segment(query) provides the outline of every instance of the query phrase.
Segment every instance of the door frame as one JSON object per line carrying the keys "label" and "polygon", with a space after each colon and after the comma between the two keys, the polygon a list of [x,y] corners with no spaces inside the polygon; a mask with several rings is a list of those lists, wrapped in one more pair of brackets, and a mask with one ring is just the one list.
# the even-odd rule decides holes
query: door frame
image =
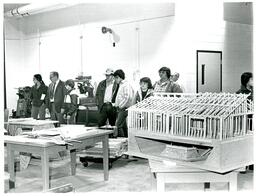
{"label": "door frame", "polygon": [[220,55],[220,90],[222,93],[222,51],[218,51],[206,50],[197,50],[196,53],[196,93],[198,93],[198,79],[199,75],[198,71],[198,67],[199,53],[219,53]]}

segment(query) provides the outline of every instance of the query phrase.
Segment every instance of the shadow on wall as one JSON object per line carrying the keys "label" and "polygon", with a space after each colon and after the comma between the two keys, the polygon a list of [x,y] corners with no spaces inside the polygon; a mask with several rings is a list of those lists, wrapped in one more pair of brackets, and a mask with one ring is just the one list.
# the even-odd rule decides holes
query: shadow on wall
{"label": "shadow on wall", "polygon": [[240,87],[240,77],[243,72],[253,72],[253,62],[252,64],[253,53],[252,44],[253,26],[251,25],[236,23],[226,22],[224,41],[223,62],[222,68],[223,72],[222,79],[223,77],[223,92],[228,92],[233,93],[237,91]]}

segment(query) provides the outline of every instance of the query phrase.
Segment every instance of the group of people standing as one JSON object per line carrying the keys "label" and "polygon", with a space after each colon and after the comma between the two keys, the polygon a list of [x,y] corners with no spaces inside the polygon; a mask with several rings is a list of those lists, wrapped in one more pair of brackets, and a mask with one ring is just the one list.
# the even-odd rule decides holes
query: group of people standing
{"label": "group of people standing", "polygon": [[128,133],[126,121],[128,114],[127,108],[151,96],[155,92],[172,92],[181,93],[183,92],[181,88],[177,83],[172,80],[171,71],[168,67],[162,67],[159,71],[160,80],[153,85],[149,77],[144,77],[140,79],[140,88],[135,94],[132,87],[129,83],[125,78],[125,74],[123,70],[119,69],[115,71],[111,69],[107,69],[105,73],[106,79],[100,82],[97,89],[96,94],[96,102],[98,107],[99,113],[99,118],[98,125],[102,126],[106,125],[107,121],[111,126],[115,126],[115,130],[113,136],[116,137],[116,136],[127,137]]}
{"label": "group of people standing", "polygon": [[[127,108],[153,95],[154,92],[169,92],[182,93],[183,91],[182,87],[176,83],[179,77],[178,73],[171,75],[171,70],[167,67],[163,67],[158,70],[160,79],[153,86],[149,77],[144,77],[140,79],[140,89],[135,93],[131,85],[126,79],[124,71],[121,69],[115,70],[108,68],[105,73],[106,79],[100,82],[97,88],[95,98],[99,113],[98,120],[98,126],[100,127],[108,124],[116,127],[113,136],[127,137],[128,133],[126,121],[128,114]],[[75,91],[75,82],[71,79],[64,82],[60,80],[58,72],[54,71],[50,73],[50,78],[51,82],[49,87],[46,86],[40,74],[35,74],[33,78],[34,85],[31,90],[32,109],[31,114],[34,119],[45,119],[46,114],[48,114],[52,120],[58,120],[61,124],[65,123],[70,124],[75,124],[76,113],[78,108],[78,96]],[[241,75],[241,88],[237,93],[249,94],[248,100],[249,99],[253,100],[253,95],[252,91],[253,87],[252,77],[252,73],[246,72]]]}
{"label": "group of people standing", "polygon": [[58,120],[61,124],[65,122],[65,120],[67,124],[75,124],[75,119],[76,113],[78,106],[78,95],[74,92],[75,82],[71,79],[64,82],[60,80],[58,72],[54,71],[50,73],[50,78],[51,82],[48,88],[42,80],[42,76],[39,74],[35,74],[33,78],[34,85],[32,87],[31,92],[32,108],[31,115],[34,119],[38,119],[44,120],[47,113],[50,114],[51,120]]}
{"label": "group of people standing", "polygon": [[[174,82],[175,77],[172,78],[170,69],[166,67],[162,67],[159,71],[160,81],[159,79],[153,86],[149,77],[144,77],[140,79],[140,89],[135,93],[130,83],[126,79],[124,71],[121,69],[115,70],[108,68],[105,73],[106,79],[100,82],[97,88],[95,98],[99,113],[98,120],[98,126],[100,127],[109,124],[116,127],[113,136],[127,137],[128,133],[126,121],[128,114],[127,108],[137,103],[150,96],[155,92],[182,92],[182,90],[178,84]],[[31,90],[32,109],[31,114],[34,119],[45,119],[46,114],[50,115],[51,120],[58,120],[60,123],[75,124],[75,120],[78,107],[78,95],[76,94],[74,81],[70,79],[64,82],[60,80],[58,72],[54,71],[50,73],[50,77],[51,82],[47,88],[40,74],[35,74],[33,78],[34,85]]]}

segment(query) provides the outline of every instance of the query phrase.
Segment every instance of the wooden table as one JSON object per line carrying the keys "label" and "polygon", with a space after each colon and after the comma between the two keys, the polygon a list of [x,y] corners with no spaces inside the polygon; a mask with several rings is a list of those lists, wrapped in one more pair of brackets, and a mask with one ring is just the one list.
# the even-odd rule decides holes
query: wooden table
{"label": "wooden table", "polygon": [[30,118],[23,118],[19,119],[10,119],[8,122],[8,127],[10,136],[11,135],[17,135],[18,133],[18,128],[25,128],[35,130],[40,130],[45,129],[52,128],[56,127],[53,125],[60,122],[53,120],[38,120]]}
{"label": "wooden table", "polygon": [[114,132],[111,130],[105,130],[94,128],[84,127],[71,125],[70,127],[68,126],[52,129],[53,130],[63,130],[65,131],[70,130],[70,139],[77,140],[81,142],[73,141],[69,141],[70,145],[60,145],[53,143],[48,139],[39,139],[28,138],[22,135],[16,136],[4,136],[4,140],[7,145],[8,170],[10,175],[9,185],[10,189],[15,187],[15,182],[14,159],[14,151],[31,153],[40,155],[41,157],[42,174],[43,186],[43,191],[47,191],[50,187],[49,174],[49,155],[55,154],[61,151],[70,151],[71,165],[71,175],[75,175],[76,171],[76,153],[79,149],[83,149],[87,146],[91,146],[98,142],[103,142],[103,162],[104,176],[104,180],[108,180],[109,175],[108,168],[109,154],[108,156],[109,142],[109,134]]}
{"label": "wooden table", "polygon": [[204,190],[208,184],[209,186],[211,182],[224,182],[229,183],[229,190],[232,191],[236,191],[237,189],[237,178],[239,171],[243,171],[243,168],[238,169],[224,174],[218,173],[213,172],[196,168],[189,167],[178,165],[177,165],[173,162],[167,162],[166,164],[162,161],[149,160],[149,165],[151,173],[151,178],[152,188],[158,192],[164,192],[165,190],[165,184],[168,183],[204,183]]}

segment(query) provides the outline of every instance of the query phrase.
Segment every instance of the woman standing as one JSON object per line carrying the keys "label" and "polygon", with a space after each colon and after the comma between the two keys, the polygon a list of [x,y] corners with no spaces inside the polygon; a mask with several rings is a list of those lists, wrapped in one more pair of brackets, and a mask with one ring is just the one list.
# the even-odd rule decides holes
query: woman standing
{"label": "woman standing", "polygon": [[140,90],[137,91],[135,95],[133,103],[135,104],[143,100],[148,97],[153,95],[153,88],[150,78],[146,77],[144,77],[140,79]]}
{"label": "woman standing", "polygon": [[45,99],[48,87],[45,85],[40,74],[35,74],[33,78],[34,86],[32,86],[31,93],[32,108],[31,113],[32,118],[37,119],[38,119],[38,114],[40,120],[44,120],[45,118]]}

